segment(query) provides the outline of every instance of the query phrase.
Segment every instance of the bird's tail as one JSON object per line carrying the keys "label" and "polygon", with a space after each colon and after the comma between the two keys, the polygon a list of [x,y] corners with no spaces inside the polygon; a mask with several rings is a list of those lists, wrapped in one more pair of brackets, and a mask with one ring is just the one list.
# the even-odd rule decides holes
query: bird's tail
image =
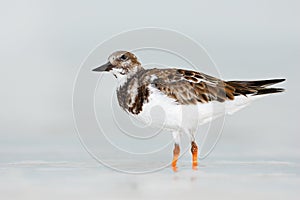
{"label": "bird's tail", "polygon": [[285,90],[282,88],[273,88],[267,87],[284,81],[286,80],[284,79],[269,79],[271,80],[267,80],[247,81],[231,81],[225,82],[236,89],[234,90],[235,95],[245,95],[249,94],[254,95],[260,95],[276,93],[282,92]]}

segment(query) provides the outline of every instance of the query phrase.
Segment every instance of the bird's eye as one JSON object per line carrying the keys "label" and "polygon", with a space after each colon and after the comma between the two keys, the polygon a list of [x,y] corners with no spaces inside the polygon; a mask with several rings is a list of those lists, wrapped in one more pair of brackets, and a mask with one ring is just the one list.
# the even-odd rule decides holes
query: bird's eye
{"label": "bird's eye", "polygon": [[127,60],[128,57],[124,54],[120,57],[120,60],[124,61]]}

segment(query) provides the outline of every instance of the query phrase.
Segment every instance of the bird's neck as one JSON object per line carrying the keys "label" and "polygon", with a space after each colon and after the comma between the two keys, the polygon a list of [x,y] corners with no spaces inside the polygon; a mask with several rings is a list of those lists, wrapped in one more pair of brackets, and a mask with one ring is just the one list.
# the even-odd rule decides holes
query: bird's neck
{"label": "bird's neck", "polygon": [[125,74],[115,74],[116,79],[117,77],[118,83],[118,88],[122,87],[126,83],[135,75],[141,71],[145,70],[144,69],[141,65],[138,65],[134,67],[129,71]]}

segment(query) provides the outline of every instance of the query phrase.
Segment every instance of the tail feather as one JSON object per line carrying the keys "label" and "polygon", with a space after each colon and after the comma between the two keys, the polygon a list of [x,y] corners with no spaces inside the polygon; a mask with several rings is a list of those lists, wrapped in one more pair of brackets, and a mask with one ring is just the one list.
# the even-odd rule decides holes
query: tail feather
{"label": "tail feather", "polygon": [[285,90],[282,88],[269,88],[267,87],[284,81],[286,80],[284,79],[273,79],[269,80],[265,80],[249,81],[229,81],[226,83],[235,88],[234,96],[243,95],[261,95],[275,93],[283,92]]}
{"label": "tail feather", "polygon": [[232,83],[241,85],[247,87],[265,87],[275,84],[285,81],[287,79],[268,79],[270,80],[265,80],[249,81],[228,81],[228,83]]}
{"label": "tail feather", "polygon": [[285,90],[282,88],[264,88],[259,90],[258,89],[257,93],[254,94],[257,95],[262,95],[266,94],[275,93],[283,92]]}

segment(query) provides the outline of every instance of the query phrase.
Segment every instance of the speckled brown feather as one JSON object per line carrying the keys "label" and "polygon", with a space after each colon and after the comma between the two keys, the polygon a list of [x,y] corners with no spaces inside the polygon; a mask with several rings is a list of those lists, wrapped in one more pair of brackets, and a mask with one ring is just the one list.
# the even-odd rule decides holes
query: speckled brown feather
{"label": "speckled brown feather", "polygon": [[255,82],[239,81],[225,81],[202,73],[189,70],[177,69],[158,69],[154,68],[148,70],[142,69],[134,76],[129,79],[126,84],[117,90],[120,106],[132,113],[137,114],[141,112],[143,104],[147,102],[150,94],[148,86],[151,86],[157,89],[169,97],[175,100],[176,103],[183,105],[190,105],[200,103],[207,103],[213,101],[223,102],[227,100],[234,100],[235,96],[253,94],[253,95],[258,94],[268,88],[265,88],[266,83],[261,82],[261,84],[255,84]]}
{"label": "speckled brown feather", "polygon": [[168,80],[164,77],[158,79],[154,81],[154,85],[161,91],[168,96],[173,98],[180,104],[188,104],[207,103],[211,101],[217,101],[222,102],[229,98],[231,100],[235,98],[233,94],[234,88],[229,85],[225,82],[221,80],[205,74],[189,70],[177,69],[170,69],[165,71],[169,73],[172,72],[178,81]]}

